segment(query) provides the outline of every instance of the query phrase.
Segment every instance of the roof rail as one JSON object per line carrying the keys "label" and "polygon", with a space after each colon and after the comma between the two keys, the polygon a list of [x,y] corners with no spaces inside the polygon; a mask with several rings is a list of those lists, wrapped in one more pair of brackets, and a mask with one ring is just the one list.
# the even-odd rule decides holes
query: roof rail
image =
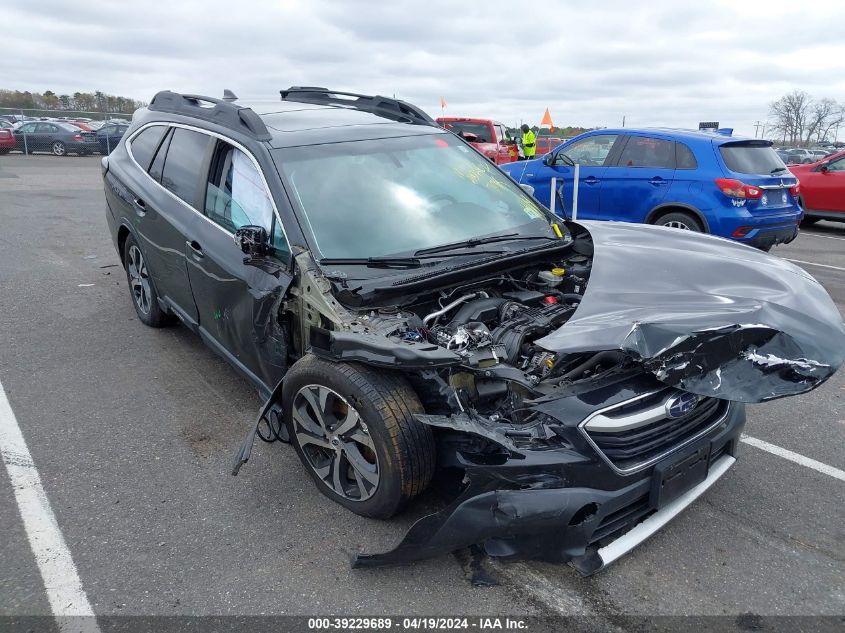
{"label": "roof rail", "polygon": [[260,141],[269,141],[272,137],[263,121],[252,109],[237,105],[229,101],[205,96],[178,93],[170,91],[160,91],[153,98],[148,107],[149,110],[172,113],[206,120],[253,137]]}
{"label": "roof rail", "polygon": [[285,101],[323,105],[337,105],[371,113],[384,118],[400,122],[405,122],[420,125],[436,126],[435,121],[421,109],[407,102],[378,95],[372,96],[354,93],[334,91],[321,87],[299,86],[293,86],[285,90],[280,91],[281,99]]}

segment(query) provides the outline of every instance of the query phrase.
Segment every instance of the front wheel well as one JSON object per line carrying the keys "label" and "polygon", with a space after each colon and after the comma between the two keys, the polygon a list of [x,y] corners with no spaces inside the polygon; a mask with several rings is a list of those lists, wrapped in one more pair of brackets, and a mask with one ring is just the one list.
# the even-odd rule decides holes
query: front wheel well
{"label": "front wheel well", "polygon": [[697,220],[704,229],[705,234],[710,232],[708,222],[698,210],[691,207],[680,205],[666,205],[655,209],[651,211],[646,219],[646,224],[656,224],[663,217],[671,213],[681,213],[686,214]]}

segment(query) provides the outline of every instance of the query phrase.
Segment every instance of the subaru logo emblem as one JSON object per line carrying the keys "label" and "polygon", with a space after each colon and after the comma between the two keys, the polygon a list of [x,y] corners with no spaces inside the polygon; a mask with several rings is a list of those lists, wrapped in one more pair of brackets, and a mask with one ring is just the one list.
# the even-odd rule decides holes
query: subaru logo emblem
{"label": "subaru logo emblem", "polygon": [[669,418],[680,418],[691,412],[695,408],[698,403],[698,396],[688,392],[683,392],[667,400],[665,407],[666,413]]}

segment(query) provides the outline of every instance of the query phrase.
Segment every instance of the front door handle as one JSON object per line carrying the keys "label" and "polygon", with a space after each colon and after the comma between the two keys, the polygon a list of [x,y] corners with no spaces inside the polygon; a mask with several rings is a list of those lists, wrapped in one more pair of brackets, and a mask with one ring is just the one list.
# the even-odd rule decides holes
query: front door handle
{"label": "front door handle", "polygon": [[144,215],[146,212],[146,206],[144,200],[136,196],[133,199],[133,205],[136,211],[140,215]]}
{"label": "front door handle", "polygon": [[589,185],[598,184],[601,180],[593,176],[590,176],[586,178],[582,181],[586,184],[591,184]]}
{"label": "front door handle", "polygon": [[186,245],[190,248],[194,256],[200,258],[204,257],[204,253],[200,244],[195,240],[186,241]]}

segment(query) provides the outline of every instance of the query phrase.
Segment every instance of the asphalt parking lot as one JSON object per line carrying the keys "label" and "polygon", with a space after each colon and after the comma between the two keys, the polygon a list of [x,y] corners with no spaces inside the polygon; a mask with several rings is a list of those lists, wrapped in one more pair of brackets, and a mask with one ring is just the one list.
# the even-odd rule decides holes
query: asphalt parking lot
{"label": "asphalt parking lot", "polygon": [[[390,549],[431,503],[425,497],[400,518],[387,523],[357,517],[318,494],[289,446],[259,444],[237,478],[229,476],[233,455],[260,403],[255,391],[195,336],[178,326],[156,331],[139,324],[129,300],[125,278],[106,227],[99,158],[8,155],[0,158],[0,382],[25,440],[90,605],[96,615],[263,614],[432,614],[595,615],[610,619],[627,614],[712,615],[843,615],[845,606],[845,481],[839,478],[845,466],[845,369],[813,393],[749,408],[746,435],[830,467],[826,472],[747,443],[734,469],[666,529],[609,569],[586,580],[566,565],[483,562],[498,586],[474,587],[467,559],[452,555],[397,569],[350,570],[350,553]],[[0,469],[0,615],[50,614],[50,607],[28,534],[6,469]],[[798,262],[825,286],[845,315],[845,224],[823,222],[803,232],[793,244],[774,248],[773,254]]]}

